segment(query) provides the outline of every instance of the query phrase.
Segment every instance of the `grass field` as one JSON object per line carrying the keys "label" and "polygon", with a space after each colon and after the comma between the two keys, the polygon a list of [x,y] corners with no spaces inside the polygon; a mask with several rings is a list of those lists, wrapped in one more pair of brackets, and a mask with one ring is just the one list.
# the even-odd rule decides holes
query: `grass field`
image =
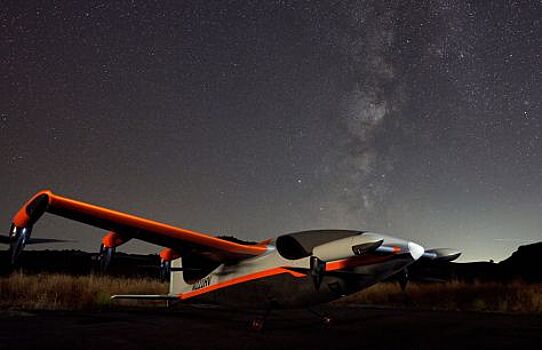
{"label": "grass field", "polygon": [[[139,278],[124,278],[94,275],[86,276],[73,276],[58,274],[49,274],[27,275],[20,273],[15,273],[7,277],[0,278],[0,309],[35,309],[58,310],[74,310],[104,308],[111,305],[110,296],[116,294],[167,294],[168,284],[160,282],[156,280]],[[123,305],[130,304],[138,304],[134,301],[123,301],[115,303]]]}
{"label": "grass field", "polygon": [[[76,310],[108,308],[117,305],[136,305],[149,306],[164,305],[164,302],[140,303],[136,301],[123,301],[112,304],[109,297],[114,294],[167,294],[168,284],[151,279],[137,278],[124,278],[105,276],[72,276],[57,274],[26,275],[21,273],[15,273],[7,277],[0,278],[0,310],[19,309]],[[396,283],[382,283],[334,302],[341,305],[353,304],[384,305],[398,307],[411,307],[429,309],[475,311],[492,311],[510,313],[542,313],[542,284],[528,285],[519,282],[509,283],[474,283],[450,282],[446,283],[420,284],[410,283],[404,293]]]}
{"label": "grass field", "polygon": [[410,307],[428,309],[501,312],[508,313],[542,313],[542,284],[526,284],[521,282],[499,283],[495,282],[469,283],[455,281],[446,283],[409,283],[404,293],[396,283],[383,283],[377,284],[365,290],[341,299],[335,302],[341,304],[360,304],[383,305],[401,307]]}

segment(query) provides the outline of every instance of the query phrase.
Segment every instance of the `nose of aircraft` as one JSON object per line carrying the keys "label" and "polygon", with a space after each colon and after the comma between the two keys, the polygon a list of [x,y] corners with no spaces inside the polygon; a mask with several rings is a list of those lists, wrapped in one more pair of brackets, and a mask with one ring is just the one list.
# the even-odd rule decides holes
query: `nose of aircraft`
{"label": "nose of aircraft", "polygon": [[414,260],[418,260],[424,253],[425,251],[423,247],[413,242],[409,242],[408,244],[408,248],[410,253]]}

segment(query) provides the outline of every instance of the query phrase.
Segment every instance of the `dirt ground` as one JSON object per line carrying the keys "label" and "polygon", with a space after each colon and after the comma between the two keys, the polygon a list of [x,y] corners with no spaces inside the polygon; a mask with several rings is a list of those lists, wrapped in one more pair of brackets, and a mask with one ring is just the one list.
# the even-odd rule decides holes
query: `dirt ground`
{"label": "dirt ground", "polygon": [[163,309],[111,310],[99,312],[60,312],[56,311],[22,312],[6,311],[0,312],[0,349],[119,349],[265,349],[331,348],[350,349],[390,349],[398,347],[402,349],[542,349],[542,316],[515,315],[438,311],[401,310],[381,308],[328,306],[317,308],[317,311],[333,317],[333,324],[326,326],[315,316],[305,310],[278,311],[271,314],[262,333],[258,333],[248,330],[253,315],[212,308],[183,308]]}

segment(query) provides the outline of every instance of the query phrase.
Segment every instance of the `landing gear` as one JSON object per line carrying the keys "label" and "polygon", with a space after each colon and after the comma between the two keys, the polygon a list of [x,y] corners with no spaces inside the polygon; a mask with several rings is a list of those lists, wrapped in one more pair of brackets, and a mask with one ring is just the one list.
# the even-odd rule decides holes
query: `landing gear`
{"label": "landing gear", "polygon": [[403,292],[405,291],[409,280],[408,270],[405,267],[405,269],[399,272],[397,276],[397,279],[399,283],[400,287]]}
{"label": "landing gear", "polygon": [[105,244],[101,244],[99,254],[97,260],[97,267],[99,272],[106,272],[110,265],[115,251],[115,247],[107,247],[103,245]]}
{"label": "landing gear", "polygon": [[253,319],[251,323],[250,329],[255,332],[259,332],[263,331],[265,321],[264,317],[257,317]]}
{"label": "landing gear", "polygon": [[333,318],[327,315],[325,315],[311,308],[307,308],[308,312],[317,317],[320,321],[323,326],[331,326],[333,322]]}
{"label": "landing gear", "polygon": [[271,312],[271,308],[268,308],[263,315],[255,317],[251,322],[250,326],[250,330],[256,332],[262,332],[264,329],[265,324],[267,319]]}

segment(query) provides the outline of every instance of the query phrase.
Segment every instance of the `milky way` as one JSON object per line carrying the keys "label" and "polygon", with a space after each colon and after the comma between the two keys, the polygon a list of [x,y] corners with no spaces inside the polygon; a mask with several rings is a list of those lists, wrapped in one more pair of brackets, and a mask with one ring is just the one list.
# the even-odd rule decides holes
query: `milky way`
{"label": "milky way", "polygon": [[[60,194],[212,234],[234,234],[241,238],[258,239],[285,232],[322,227],[370,229],[412,239],[428,247],[448,246],[464,250],[464,260],[504,258],[520,244],[542,240],[542,85],[542,3],[538,1],[456,1],[410,2],[380,1],[312,3],[292,1],[191,3],[96,2],[91,6],[83,2],[42,4],[15,1],[0,8],[0,160],[3,165],[1,176],[0,224],[8,230],[12,213],[35,191],[49,187]],[[101,231],[47,215],[36,227],[34,235],[73,239],[79,242],[54,246],[96,251]],[[143,243],[128,243],[126,251],[154,252],[160,249]]]}

